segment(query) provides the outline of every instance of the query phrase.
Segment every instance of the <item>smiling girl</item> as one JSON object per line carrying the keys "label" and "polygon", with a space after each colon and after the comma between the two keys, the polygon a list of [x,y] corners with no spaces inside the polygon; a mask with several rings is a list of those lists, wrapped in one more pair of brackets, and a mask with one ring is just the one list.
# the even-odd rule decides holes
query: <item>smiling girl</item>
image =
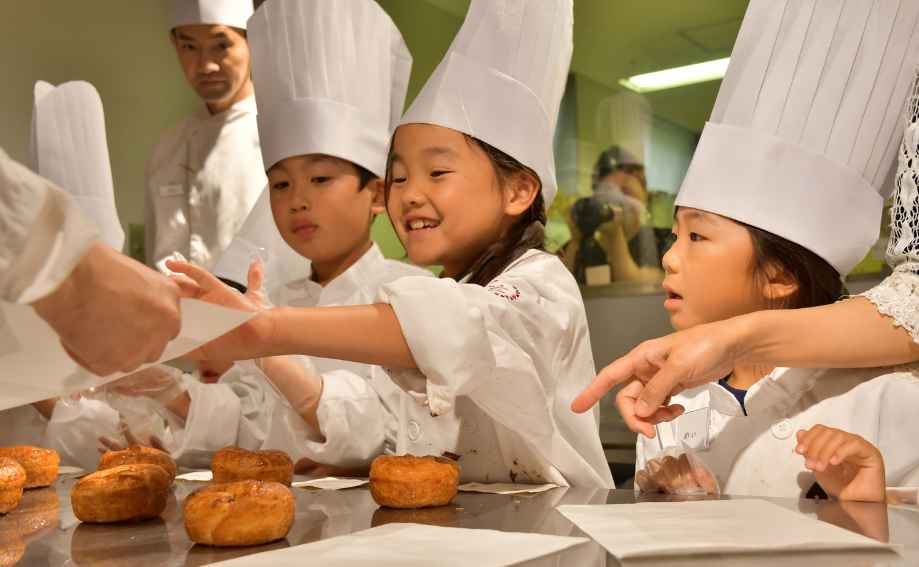
{"label": "smiling girl", "polygon": [[[333,308],[260,310],[249,323],[193,354],[210,358],[249,358],[288,352],[381,365],[403,392],[392,416],[397,425],[395,453],[447,455],[459,460],[461,481],[551,483],[567,486],[610,487],[614,485],[599,441],[597,412],[578,415],[567,410],[572,399],[594,376],[586,317],[577,284],[556,256],[543,252],[545,209],[556,193],[551,141],[571,51],[572,5],[570,0],[510,1],[473,0],[465,22],[446,57],[408,111],[393,138],[387,173],[387,207],[396,229],[414,264],[444,266],[441,279],[409,277],[382,286],[375,305]],[[169,264],[197,281],[197,297],[242,307],[244,303],[197,267]]]}

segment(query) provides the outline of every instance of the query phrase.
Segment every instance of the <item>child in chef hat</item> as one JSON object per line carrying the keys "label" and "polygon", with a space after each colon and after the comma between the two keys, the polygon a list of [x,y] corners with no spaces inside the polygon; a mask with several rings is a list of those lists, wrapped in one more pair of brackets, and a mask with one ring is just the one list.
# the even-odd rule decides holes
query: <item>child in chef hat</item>
{"label": "child in chef hat", "polygon": [[[370,304],[381,285],[405,276],[432,277],[431,272],[404,263],[385,259],[369,235],[374,216],[385,211],[383,179],[385,174],[387,145],[403,108],[412,61],[400,33],[386,13],[372,0],[267,0],[247,23],[263,162],[267,167],[268,184],[238,236],[214,269],[220,275],[242,282],[249,266],[249,251],[259,246],[269,249],[269,257],[258,266],[250,283],[250,296],[281,306],[309,307]],[[359,469],[395,444],[395,427],[386,410],[400,392],[377,366],[325,358],[277,356],[239,363],[225,372],[214,386],[187,381],[187,393],[171,387],[176,381],[170,375],[160,389],[181,397],[165,406],[182,420],[171,420],[168,442],[178,463],[198,467],[226,445],[236,445],[251,449],[282,449],[299,461],[298,470],[325,465]],[[324,471],[342,475],[349,471],[322,466]],[[153,394],[150,378],[140,387]],[[269,295],[263,291],[266,284],[275,287]],[[119,390],[124,392],[126,379],[119,382]],[[263,272],[275,278],[262,279]]]}
{"label": "child in chef hat", "polygon": [[[889,194],[884,183],[902,136],[902,116],[919,40],[919,6],[879,5],[852,7],[834,14],[835,29],[826,27],[820,10],[785,12],[786,1],[754,0],[749,7],[710,121],[706,125],[677,201],[673,246],[664,258],[666,302],[673,326],[679,330],[764,309],[791,309],[831,304],[847,294],[839,275],[845,275],[863,258],[877,238],[883,202]],[[919,486],[919,447],[909,435],[919,427],[919,377],[915,368],[815,369],[739,366],[720,381],[683,392],[672,399],[670,412],[708,410],[710,423],[692,426],[685,415],[672,422],[646,427],[638,441],[637,483],[643,490],[678,489],[645,465],[668,446],[677,446],[691,428],[708,437],[709,446],[698,450],[726,494],[886,501],[885,487]],[[898,181],[914,175],[916,148],[902,145]],[[907,134],[915,131],[916,101],[911,97]],[[627,383],[620,396],[635,396],[640,383]],[[676,484],[695,484],[698,478],[674,476]]]}
{"label": "child in chef hat", "polygon": [[[577,415],[567,409],[574,397],[595,375],[586,318],[578,286],[559,259],[544,251],[546,210],[556,193],[552,138],[572,52],[572,0],[472,0],[465,22],[445,57],[405,115],[392,140],[386,174],[386,201],[390,217],[414,264],[444,266],[441,279],[409,277],[381,286],[375,305],[318,309],[281,308],[264,311],[237,331],[193,354],[202,356],[248,358],[291,352],[380,364],[402,391],[398,405],[387,409],[397,427],[395,454],[448,455],[458,458],[461,481],[537,483],[612,488],[613,483],[598,435],[598,412]],[[196,266],[172,262],[171,267],[196,280],[198,297],[252,308]]]}

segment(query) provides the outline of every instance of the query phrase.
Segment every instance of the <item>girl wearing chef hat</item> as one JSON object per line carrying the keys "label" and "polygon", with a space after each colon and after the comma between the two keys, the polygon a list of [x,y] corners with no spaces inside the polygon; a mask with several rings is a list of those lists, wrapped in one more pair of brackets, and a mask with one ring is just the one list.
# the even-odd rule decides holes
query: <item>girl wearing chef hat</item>
{"label": "girl wearing chef hat", "polygon": [[[549,483],[567,486],[614,487],[598,435],[598,413],[574,414],[567,408],[574,397],[595,376],[586,318],[578,286],[558,258],[543,251],[545,210],[556,194],[552,138],[572,50],[572,0],[473,0],[463,25],[448,52],[402,120],[392,140],[386,183],[388,212],[414,264],[444,266],[441,279],[409,277],[381,286],[375,305],[318,309],[266,309],[244,326],[193,355],[235,359],[297,353],[382,365],[402,392],[392,415],[398,427],[393,452],[457,456],[463,481]],[[254,308],[195,266],[170,262],[171,268],[194,278],[199,298]]]}
{"label": "girl wearing chef hat", "polygon": [[[912,85],[909,116],[916,117],[914,68],[919,47],[919,5],[909,2],[881,2],[870,5],[817,2],[802,8],[791,1],[753,0],[748,8],[722,87],[676,202],[675,244],[664,257],[666,302],[674,328],[680,330],[765,309],[789,309],[831,304],[847,293],[840,279],[864,257],[877,237],[883,202],[888,197],[884,182],[902,140],[903,108]],[[648,428],[638,441],[638,484],[649,491],[657,488],[645,464],[692,429],[709,440],[699,452],[727,494],[792,497],[826,497],[886,501],[885,486],[919,486],[919,447],[911,438],[919,423],[919,374],[916,367],[859,369],[816,369],[743,366],[726,370],[723,380],[680,393],[671,400],[672,415],[700,409],[708,417],[701,426],[686,416]],[[914,175],[908,147],[901,150],[899,177]],[[642,384],[633,381],[624,387],[625,395]],[[916,128],[908,119],[907,134]]]}

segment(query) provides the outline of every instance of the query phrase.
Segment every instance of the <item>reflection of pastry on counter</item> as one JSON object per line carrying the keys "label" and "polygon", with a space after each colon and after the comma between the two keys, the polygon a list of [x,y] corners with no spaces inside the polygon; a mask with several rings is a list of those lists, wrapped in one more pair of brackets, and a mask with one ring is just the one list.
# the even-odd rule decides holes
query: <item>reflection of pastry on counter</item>
{"label": "reflection of pastry on counter", "polygon": [[288,487],[292,484],[294,464],[289,455],[283,451],[270,449],[261,451],[251,451],[234,446],[229,446],[217,452],[212,459],[211,466],[214,484],[224,484],[247,480],[257,480],[269,482],[278,482]]}
{"label": "reflection of pastry on counter", "polygon": [[383,456],[375,458],[372,464],[369,478],[372,497],[377,504],[394,508],[418,508],[446,505],[457,495],[460,467],[455,461],[447,458],[431,456],[417,457],[412,455],[398,456]]}
{"label": "reflection of pastry on counter", "polygon": [[6,516],[0,516],[0,567],[7,567],[16,564],[23,555],[26,547],[17,521],[14,517]]}
{"label": "reflection of pastry on counter", "polygon": [[167,501],[168,488],[171,483],[169,474],[159,466],[147,464],[123,465],[96,472],[80,479],[73,487],[71,493],[71,502],[73,511],[76,517],[85,522],[103,523],[141,520],[154,518],[164,511]]}
{"label": "reflection of pastry on counter", "polygon": [[56,522],[60,510],[57,490],[53,487],[46,487],[37,489],[25,491],[19,505],[8,514],[17,520],[22,534],[25,536],[51,526]]}
{"label": "reflection of pastry on counter", "polygon": [[371,528],[391,523],[411,523],[444,527],[451,527],[456,528],[460,527],[460,517],[455,505],[451,503],[443,506],[411,509],[400,509],[385,507],[381,507],[374,511],[371,522]]}
{"label": "reflection of pastry on counter", "polygon": [[27,476],[23,467],[15,460],[8,458],[0,458],[0,514],[6,514],[18,505],[22,496]]}
{"label": "reflection of pastry on counter", "polygon": [[177,473],[177,467],[175,461],[169,454],[154,448],[147,447],[140,445],[131,445],[120,451],[110,451],[103,454],[98,465],[98,470],[103,470],[122,465],[135,464],[149,464],[158,466],[164,469],[170,476],[170,483],[173,482]]}
{"label": "reflection of pastry on counter", "polygon": [[77,526],[73,533],[70,550],[73,563],[80,567],[156,567],[166,564],[170,558],[171,553],[166,522],[159,517],[150,520],[127,524],[104,524],[82,523]]}
{"label": "reflection of pastry on counter", "polygon": [[206,486],[196,490],[185,499],[183,506],[185,528],[189,539],[197,543],[219,547],[257,545],[284,538],[292,527],[294,519],[294,499],[289,489],[280,483],[247,480],[233,483]]}
{"label": "reflection of pastry on counter", "polygon": [[16,460],[25,470],[26,474],[25,489],[48,486],[54,482],[57,478],[60,456],[56,451],[29,446],[11,446],[9,447],[0,447],[0,456]]}
{"label": "reflection of pastry on counter", "polygon": [[219,547],[197,544],[190,548],[185,558],[184,567],[198,567],[211,564],[220,561],[225,561],[254,553],[261,553],[291,547],[291,543],[286,539],[283,539],[258,546]]}

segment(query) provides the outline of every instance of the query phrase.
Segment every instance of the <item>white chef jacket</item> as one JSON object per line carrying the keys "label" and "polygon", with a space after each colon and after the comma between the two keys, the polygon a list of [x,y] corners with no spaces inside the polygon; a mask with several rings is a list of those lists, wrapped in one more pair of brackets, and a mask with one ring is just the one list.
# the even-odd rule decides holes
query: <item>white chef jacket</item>
{"label": "white chef jacket", "polygon": [[240,101],[220,114],[211,115],[206,106],[184,119],[161,136],[147,156],[145,201],[146,245],[147,264],[165,273],[165,261],[177,250],[191,262],[207,269],[211,269],[236,235],[267,182],[261,156],[257,129],[255,96]]}
{"label": "white chef jacket", "polygon": [[[919,366],[860,369],[806,369],[780,368],[751,387],[745,397],[746,417],[736,398],[718,383],[712,383],[675,395],[670,403],[683,405],[687,412],[706,407],[711,407],[710,448],[697,451],[718,478],[723,494],[803,498],[816,482],[815,474],[804,467],[805,458],[793,451],[797,445],[796,432],[818,424],[860,435],[878,448],[883,456],[888,487],[919,486],[919,443],[915,442],[914,432],[919,430]],[[678,425],[676,421],[657,425],[658,438],[652,439],[639,435],[637,446],[637,468],[643,468],[647,460],[655,457],[662,446],[675,445],[674,434]]]}
{"label": "white chef jacket", "polygon": [[63,190],[12,160],[0,148],[0,299],[11,302],[31,303],[56,290],[99,237],[99,232]]}
{"label": "white chef jacket", "polygon": [[[174,439],[167,441],[178,463],[190,467],[208,467],[213,453],[232,443],[250,449],[279,449],[288,453],[296,461],[305,456],[317,462],[342,466],[361,466],[369,463],[388,448],[390,453],[394,449],[396,424],[393,407],[402,393],[377,366],[313,357],[294,356],[299,362],[322,376],[323,390],[317,412],[324,441],[300,417],[271,394],[272,386],[249,365],[237,364],[221,377],[217,384],[190,383],[188,391],[192,400],[185,426],[169,424]],[[358,261],[324,287],[308,278],[286,284],[270,293],[270,301],[276,306],[317,307],[371,304],[381,286],[405,276],[433,277],[430,272],[401,262],[385,259],[374,242],[371,247]]]}
{"label": "white chef jacket", "polygon": [[0,446],[34,446],[57,451],[60,455],[62,465],[76,466],[91,472],[96,470],[100,457],[98,436],[103,435],[126,444],[120,432],[120,418],[118,412],[103,402],[83,399],[76,406],[69,406],[59,401],[55,406],[50,420],[41,415],[31,404],[0,411]]}
{"label": "white chef jacket", "polygon": [[542,483],[599,488],[615,487],[599,439],[599,409],[579,415],[570,410],[571,401],[596,377],[582,298],[576,281],[556,256],[531,249],[487,287],[457,282],[451,279],[405,278],[383,286],[376,301],[391,304],[419,369],[385,369],[408,395],[402,396],[398,411],[397,454],[425,455],[451,453],[459,456],[460,481]]}

